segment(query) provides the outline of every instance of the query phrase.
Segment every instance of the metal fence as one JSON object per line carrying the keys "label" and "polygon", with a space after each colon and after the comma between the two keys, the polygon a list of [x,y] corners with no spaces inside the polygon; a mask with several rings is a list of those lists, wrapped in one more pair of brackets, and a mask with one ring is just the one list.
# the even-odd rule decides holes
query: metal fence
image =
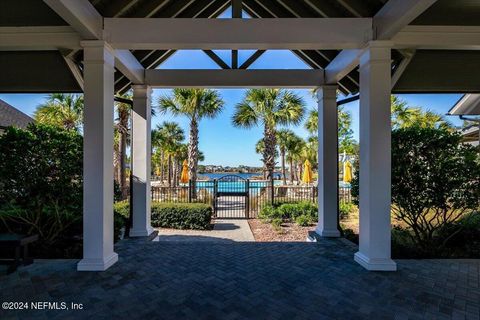
{"label": "metal fence", "polygon": [[[229,178],[224,180],[198,181],[193,189],[193,183],[177,186],[152,186],[151,191],[152,201],[158,202],[181,203],[203,203],[211,205],[217,218],[255,218],[261,209],[266,205],[278,205],[284,203],[292,203],[305,201],[317,203],[318,197],[317,187],[312,185],[284,185],[276,184],[280,181],[267,181],[249,180],[233,176],[229,176]],[[339,203],[346,203],[352,200],[350,187],[341,186],[338,190]]]}

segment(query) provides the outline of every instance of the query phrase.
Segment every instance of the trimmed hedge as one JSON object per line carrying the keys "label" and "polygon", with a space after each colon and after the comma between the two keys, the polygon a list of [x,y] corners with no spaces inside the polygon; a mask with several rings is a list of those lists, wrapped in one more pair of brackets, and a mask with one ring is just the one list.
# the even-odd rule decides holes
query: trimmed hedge
{"label": "trimmed hedge", "polygon": [[[157,227],[181,229],[188,229],[203,230],[210,229],[211,219],[213,211],[209,205],[196,203],[163,203],[153,202],[151,206],[152,217],[151,215],[152,226]],[[129,215],[129,205],[128,201],[123,201],[115,204],[114,208],[116,221],[120,224],[122,220],[126,222]]]}
{"label": "trimmed hedge", "polygon": [[188,229],[203,230],[210,229],[210,226],[212,214],[212,209],[209,205],[196,203],[152,203],[152,225],[155,227],[159,227],[181,229]]}

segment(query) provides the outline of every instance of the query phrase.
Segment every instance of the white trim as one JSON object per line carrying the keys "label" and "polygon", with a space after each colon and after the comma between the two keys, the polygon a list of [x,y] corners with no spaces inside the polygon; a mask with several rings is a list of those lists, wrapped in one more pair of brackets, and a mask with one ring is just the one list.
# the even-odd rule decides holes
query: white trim
{"label": "white trim", "polygon": [[372,39],[372,18],[326,18],[322,19],[314,18],[284,19],[280,18],[274,19],[178,19],[156,18],[104,18],[104,24],[106,39],[116,49],[150,49],[154,50],[175,49],[255,49],[259,50],[276,49],[297,49],[301,50],[312,49],[339,49],[358,48],[363,46],[365,42]]}
{"label": "white trim", "polygon": [[147,69],[145,72],[145,83],[153,87],[160,88],[189,87],[220,88],[231,88],[235,87],[239,88],[248,87],[273,87],[296,88],[312,88],[322,85],[324,81],[323,70],[257,70],[232,69],[218,70],[178,70],[156,69]]}
{"label": "white trim", "polygon": [[408,26],[404,28],[394,37],[392,39],[395,48],[434,49],[457,50],[480,50],[480,26],[416,26]]}
{"label": "white trim", "polygon": [[103,18],[97,11],[93,5],[87,0],[44,0],[44,2],[78,32],[84,39],[101,39],[103,34],[102,28]]}
{"label": "white trim", "polygon": [[26,50],[30,51],[43,50],[74,49],[81,49],[80,44],[81,38],[75,30],[69,26],[60,26],[52,27],[48,26],[44,27],[39,26],[37,27],[0,27],[0,51],[19,51]]}
{"label": "white trim", "polygon": [[104,259],[88,259],[88,258],[80,260],[77,265],[77,271],[104,271],[106,270],[118,261],[118,254],[114,252],[112,254]]}
{"label": "white trim", "polygon": [[352,49],[350,50],[342,50],[328,65],[325,69],[325,73],[326,83],[333,84],[338,82],[347,75],[358,66],[359,62],[359,58],[364,50],[356,49]]}
{"label": "white trim", "polygon": [[366,269],[370,271],[397,271],[397,264],[391,259],[371,259],[359,252],[354,253],[354,261],[358,263]]}
{"label": "white trim", "polygon": [[374,17],[373,21],[373,25],[375,32],[376,40],[388,40],[413,21],[417,17],[421,14],[438,0],[389,0]]}
{"label": "white trim", "polygon": [[143,84],[145,80],[145,69],[135,57],[129,50],[115,50],[114,54],[115,56],[115,65],[120,72],[126,77],[134,84]]}

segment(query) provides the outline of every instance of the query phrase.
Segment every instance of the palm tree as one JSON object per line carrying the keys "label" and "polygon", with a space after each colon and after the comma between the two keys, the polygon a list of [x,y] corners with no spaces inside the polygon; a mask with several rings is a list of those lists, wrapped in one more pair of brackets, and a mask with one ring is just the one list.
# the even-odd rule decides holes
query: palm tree
{"label": "palm tree", "polygon": [[[128,142],[129,130],[129,126],[131,106],[129,104],[121,102],[115,102],[117,117],[115,125],[115,134],[118,138],[116,137],[115,149],[117,163],[116,168],[116,174],[122,195],[122,198],[125,199],[127,195],[126,170],[127,146]],[[121,97],[125,99],[131,100],[131,95],[125,95]]]}
{"label": "palm tree", "polygon": [[296,137],[293,131],[286,129],[282,129],[277,131],[276,137],[280,153],[281,163],[283,184],[286,184],[286,166],[285,168],[286,155],[287,149],[292,147],[290,145]]}
{"label": "palm tree", "polygon": [[41,123],[52,125],[69,130],[75,130],[79,131],[82,125],[83,119],[83,95],[54,93],[48,96],[46,103],[39,105],[36,110],[34,116],[35,120]]}
{"label": "palm tree", "polygon": [[301,159],[303,151],[305,147],[305,141],[301,138],[295,135],[291,137],[286,149],[287,153],[286,155],[286,159],[289,163],[290,171],[290,181],[292,184],[294,180],[299,180],[298,171],[297,173],[298,164]]}
{"label": "palm tree", "polygon": [[173,185],[173,157],[178,150],[181,143],[185,138],[184,132],[177,123],[173,122],[168,122],[166,121],[161,124],[157,125],[156,132],[154,135],[155,138],[154,143],[156,147],[162,149],[167,156],[168,176],[168,185],[171,186]]}
{"label": "palm tree", "polygon": [[423,128],[438,128],[451,129],[452,127],[450,123],[445,120],[443,116],[430,110],[424,111],[418,107],[413,108],[408,106],[407,102],[397,97],[392,95],[391,98],[392,127],[395,129],[415,126]]}
{"label": "palm tree", "polygon": [[[345,151],[351,154],[355,148],[356,142],[353,138],[352,121],[351,114],[343,109],[342,107],[339,107],[337,116],[338,118],[338,132],[339,148],[339,152]],[[314,109],[310,111],[304,126],[309,132],[316,137],[318,133],[318,111]]]}
{"label": "palm tree", "polygon": [[304,113],[304,103],[301,97],[288,90],[276,89],[251,89],[247,91],[243,101],[237,104],[235,112],[232,118],[233,125],[237,127],[249,128],[259,125],[263,125],[264,133],[263,139],[265,144],[263,155],[263,162],[267,172],[267,179],[272,179],[275,167],[276,133],[276,129],[277,125],[281,125],[298,124],[302,121]]}
{"label": "palm tree", "polygon": [[190,122],[190,129],[188,151],[188,158],[189,176],[192,181],[192,197],[196,198],[196,187],[199,150],[198,133],[198,126],[200,121],[204,118],[214,118],[223,110],[224,103],[217,90],[188,88],[178,88],[173,90],[172,96],[164,96],[159,99],[159,108],[161,113],[170,112],[174,115],[179,115],[186,116]]}

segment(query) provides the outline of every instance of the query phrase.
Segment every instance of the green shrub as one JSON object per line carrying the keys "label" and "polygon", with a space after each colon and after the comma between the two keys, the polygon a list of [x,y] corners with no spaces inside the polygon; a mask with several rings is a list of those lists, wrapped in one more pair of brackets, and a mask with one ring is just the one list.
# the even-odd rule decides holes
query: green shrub
{"label": "green shrub", "polygon": [[287,220],[294,219],[300,215],[301,215],[298,204],[287,203],[281,205],[276,209],[278,217],[284,219],[282,220]]}
{"label": "green shrub", "polygon": [[159,227],[181,229],[188,229],[205,230],[210,228],[212,213],[212,209],[209,205],[197,203],[152,203],[152,226]]}
{"label": "green shrub", "polygon": [[281,218],[275,218],[271,220],[271,224],[274,230],[276,230],[278,232],[282,231],[281,230],[281,225],[283,221]]}
{"label": "green shrub", "polygon": [[259,216],[260,219],[266,222],[270,222],[273,219],[277,218],[281,219],[275,207],[271,205],[266,205],[261,208],[261,209],[258,216]]}
{"label": "green shrub", "polygon": [[[480,164],[478,160],[478,153],[473,146],[463,144],[460,135],[441,128],[427,128],[416,126],[392,130],[392,186],[391,191],[393,217],[406,226],[410,236],[420,254],[437,255],[441,251],[445,251],[449,241],[453,241],[462,228],[458,221],[464,216],[468,216],[479,208],[480,188]],[[352,184],[352,195],[358,202],[359,194],[359,178],[360,168],[355,174]]]}
{"label": "green shrub", "polygon": [[355,206],[353,203],[349,202],[341,202],[339,206],[339,214],[341,219],[348,218],[348,217],[353,211],[355,207]]}
{"label": "green shrub", "polygon": [[127,228],[128,226],[128,222],[130,215],[130,210],[129,201],[125,200],[125,201],[116,202],[114,205],[114,234],[115,240],[119,240],[120,238],[121,230],[123,227]]}
{"label": "green shrub", "polygon": [[32,124],[26,130],[10,127],[0,137],[0,231],[5,233],[38,234],[40,239],[31,246],[32,256],[38,258],[75,258],[81,256],[83,179],[82,175],[83,157],[83,149],[82,136],[73,130],[65,130],[49,126]]}
{"label": "green shrub", "polygon": [[300,226],[304,227],[308,226],[312,224],[312,220],[310,216],[306,215],[300,215],[295,218],[295,223]]}
{"label": "green shrub", "polygon": [[277,206],[273,205],[265,205],[261,210],[258,217],[264,221],[272,223],[272,226],[275,222],[279,227],[279,221],[283,222],[288,221],[293,221],[302,226],[307,226],[317,221],[317,212],[318,210],[316,205],[310,202],[306,201],[301,201],[294,203],[283,203]]}

